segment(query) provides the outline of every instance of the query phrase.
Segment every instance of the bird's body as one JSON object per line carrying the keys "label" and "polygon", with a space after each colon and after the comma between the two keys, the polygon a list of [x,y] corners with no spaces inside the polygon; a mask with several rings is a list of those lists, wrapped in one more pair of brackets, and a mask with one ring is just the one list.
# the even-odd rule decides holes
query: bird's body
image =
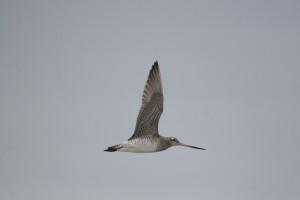
{"label": "bird's body", "polygon": [[117,145],[116,146],[117,151],[125,152],[144,153],[150,153],[159,151],[159,140],[162,138],[158,137],[154,138],[150,137],[144,137],[142,138],[138,138],[126,141],[123,142]]}
{"label": "bird's body", "polygon": [[184,144],[179,142],[176,138],[170,137],[164,137],[159,134],[158,129],[158,125],[160,117],[163,111],[163,93],[161,77],[159,67],[157,62],[155,62],[149,74],[148,79],[145,86],[142,99],[142,104],[137,118],[135,130],[132,136],[126,141],[114,146],[109,147],[104,151],[113,152],[118,151],[123,152],[144,153],[148,153],[162,151],[167,149],[172,146],[184,146],[199,149],[205,150],[205,149]]}

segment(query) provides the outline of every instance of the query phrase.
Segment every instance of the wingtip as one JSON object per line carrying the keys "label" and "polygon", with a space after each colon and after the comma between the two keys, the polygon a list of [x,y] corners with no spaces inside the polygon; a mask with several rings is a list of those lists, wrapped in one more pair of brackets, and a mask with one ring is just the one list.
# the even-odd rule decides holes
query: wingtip
{"label": "wingtip", "polygon": [[154,64],[153,64],[151,69],[150,72],[151,74],[151,71],[159,71],[159,66],[158,61],[155,61]]}
{"label": "wingtip", "polygon": [[114,147],[109,147],[106,149],[102,151],[110,152],[114,152],[118,150],[118,149],[113,146]]}

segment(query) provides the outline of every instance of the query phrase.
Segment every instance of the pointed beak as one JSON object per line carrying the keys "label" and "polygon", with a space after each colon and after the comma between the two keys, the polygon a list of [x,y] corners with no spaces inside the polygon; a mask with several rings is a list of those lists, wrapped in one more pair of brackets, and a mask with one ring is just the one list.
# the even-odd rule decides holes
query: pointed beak
{"label": "pointed beak", "polygon": [[206,149],[193,146],[181,143],[178,144],[181,146],[190,147],[191,148],[203,150],[207,150]]}

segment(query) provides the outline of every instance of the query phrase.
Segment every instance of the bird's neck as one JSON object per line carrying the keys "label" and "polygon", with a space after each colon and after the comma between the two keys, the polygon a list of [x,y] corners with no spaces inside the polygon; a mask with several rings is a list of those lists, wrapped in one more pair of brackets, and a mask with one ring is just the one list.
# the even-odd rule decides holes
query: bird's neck
{"label": "bird's neck", "polygon": [[166,137],[160,137],[159,140],[157,148],[159,151],[165,150],[169,148],[170,146],[171,148],[171,145],[169,141]]}

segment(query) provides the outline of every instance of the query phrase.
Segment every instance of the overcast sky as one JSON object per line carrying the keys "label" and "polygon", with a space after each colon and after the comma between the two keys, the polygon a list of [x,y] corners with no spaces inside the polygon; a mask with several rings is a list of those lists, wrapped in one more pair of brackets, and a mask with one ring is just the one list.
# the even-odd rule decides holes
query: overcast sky
{"label": "overcast sky", "polygon": [[[0,6],[0,200],[98,200],[104,199],[159,200],[163,199],[248,200],[299,200],[300,194],[300,1],[254,0],[202,1],[41,1],[1,0]],[[149,154],[109,153],[102,151],[108,147],[128,139],[133,133],[136,119],[141,103],[142,92],[151,66],[157,59],[160,66],[165,95],[164,108],[159,127],[160,135],[177,137],[181,142],[205,148],[205,151],[181,147],[174,147],[162,152]]]}

